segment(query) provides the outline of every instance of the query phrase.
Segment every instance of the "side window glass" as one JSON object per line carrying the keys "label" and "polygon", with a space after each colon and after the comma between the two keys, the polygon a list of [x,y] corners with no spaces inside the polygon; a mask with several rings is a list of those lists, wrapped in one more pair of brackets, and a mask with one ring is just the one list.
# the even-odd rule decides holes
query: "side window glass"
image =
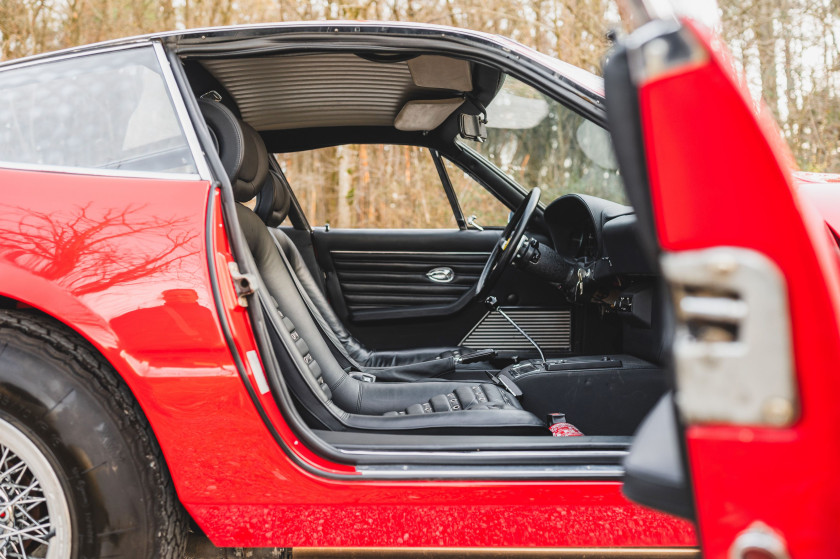
{"label": "side window glass", "polygon": [[0,130],[0,162],[108,170],[196,174],[196,167],[168,93],[152,46],[98,53],[4,70],[0,74],[0,122],[6,123]]}
{"label": "side window glass", "polygon": [[446,158],[442,158],[446,170],[465,218],[475,214],[477,223],[483,227],[506,226],[510,210],[472,177]]}
{"label": "side window glass", "polygon": [[430,153],[426,148],[381,144],[353,144],[294,153],[280,154],[276,156],[308,220],[317,226],[329,223],[332,228],[393,228],[398,229],[457,228],[456,222]]}

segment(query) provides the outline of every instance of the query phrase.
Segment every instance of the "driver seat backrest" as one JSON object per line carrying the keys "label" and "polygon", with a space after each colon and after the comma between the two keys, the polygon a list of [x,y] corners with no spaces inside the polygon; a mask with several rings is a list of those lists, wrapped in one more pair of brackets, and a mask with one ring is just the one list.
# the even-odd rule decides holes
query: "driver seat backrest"
{"label": "driver seat backrest", "polygon": [[[545,424],[523,408],[510,393],[493,384],[452,382],[368,383],[352,378],[336,361],[297,290],[293,280],[267,228],[258,216],[240,203],[235,206],[238,220],[261,277],[260,291],[264,291],[263,306],[281,346],[277,351],[287,353],[294,365],[292,372],[286,368],[284,376],[293,392],[311,413],[333,428],[387,431],[413,430],[466,433],[490,431],[507,434],[547,432]],[[200,106],[218,143],[221,158],[233,186],[236,202],[246,202],[255,193],[250,185],[260,178],[253,170],[259,171],[259,155],[225,152],[242,148],[249,143],[265,149],[258,133],[237,120],[233,114],[219,115],[220,110],[230,112],[227,108],[217,104],[210,108],[205,101]],[[261,180],[272,180],[266,170]],[[272,305],[264,304],[270,298]]]}
{"label": "driver seat backrest", "polygon": [[324,295],[295,244],[281,229],[271,228],[270,233],[276,240],[278,246],[283,252],[293,272],[315,308],[333,335],[336,342],[350,359],[351,364],[357,365],[359,369],[376,374],[376,369],[405,366],[425,362],[450,358],[472,350],[464,347],[435,347],[394,350],[371,350],[358,341],[345,327]]}
{"label": "driver seat backrest", "polygon": [[246,123],[241,121],[226,107],[220,103],[200,98],[198,104],[207,124],[215,146],[233,188],[234,196],[237,201],[250,201],[262,190],[269,173],[269,162],[267,150],[259,133]]}
{"label": "driver seat backrest", "polygon": [[334,339],[341,347],[341,353],[346,354],[352,364],[363,370],[376,374],[378,368],[397,367],[453,357],[473,350],[460,346],[416,348],[392,350],[370,350],[350,333],[336,313],[297,247],[284,231],[276,227],[285,219],[289,212],[291,195],[285,178],[271,170],[272,180],[266,182],[259,194],[255,211],[269,227],[299,283],[322,319],[325,327],[329,329]]}

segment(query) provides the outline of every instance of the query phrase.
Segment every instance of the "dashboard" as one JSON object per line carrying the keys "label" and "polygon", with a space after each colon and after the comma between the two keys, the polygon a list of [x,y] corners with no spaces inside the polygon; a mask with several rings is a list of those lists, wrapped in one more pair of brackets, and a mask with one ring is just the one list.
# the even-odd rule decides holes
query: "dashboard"
{"label": "dashboard", "polygon": [[637,230],[637,219],[632,207],[591,196],[579,194],[568,194],[555,200],[545,208],[544,217],[554,249],[562,257],[575,260],[592,269],[593,280],[609,276],[622,275],[651,275],[655,273],[643,256]]}
{"label": "dashboard", "polygon": [[560,255],[568,258],[594,260],[598,257],[599,248],[598,244],[599,236],[596,230],[594,219],[584,199],[574,195],[566,195],[552,202],[546,209],[544,214],[554,248]]}

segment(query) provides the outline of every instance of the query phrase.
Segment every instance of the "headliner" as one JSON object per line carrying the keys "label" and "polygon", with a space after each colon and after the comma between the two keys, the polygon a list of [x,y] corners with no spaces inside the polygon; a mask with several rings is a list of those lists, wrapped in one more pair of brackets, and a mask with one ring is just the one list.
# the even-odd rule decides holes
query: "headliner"
{"label": "headliner", "polygon": [[418,86],[407,61],[371,61],[351,53],[321,53],[314,54],[281,55],[241,58],[204,59],[201,63],[232,97],[243,119],[259,131],[348,126],[393,126],[396,116],[408,100],[442,98],[462,94],[456,90]]}

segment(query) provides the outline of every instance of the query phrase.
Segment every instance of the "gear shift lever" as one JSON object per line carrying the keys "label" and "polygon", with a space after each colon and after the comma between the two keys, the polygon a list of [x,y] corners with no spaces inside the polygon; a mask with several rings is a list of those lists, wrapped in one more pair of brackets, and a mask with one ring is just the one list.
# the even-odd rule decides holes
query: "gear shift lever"
{"label": "gear shift lever", "polygon": [[485,299],[485,304],[491,312],[496,311],[502,316],[535,347],[539,354],[544,367],[547,371],[548,365],[541,349],[537,343],[499,307],[496,297],[490,296]]}

